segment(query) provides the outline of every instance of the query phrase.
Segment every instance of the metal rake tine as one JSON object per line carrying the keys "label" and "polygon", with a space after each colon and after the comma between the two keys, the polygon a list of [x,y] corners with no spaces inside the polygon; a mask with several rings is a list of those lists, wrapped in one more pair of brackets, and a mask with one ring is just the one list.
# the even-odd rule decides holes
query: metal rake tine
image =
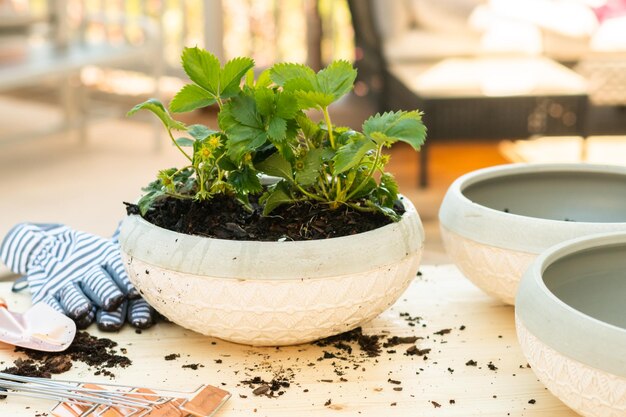
{"label": "metal rake tine", "polygon": [[[79,389],[77,393],[76,387],[66,389],[65,387],[59,388],[49,385],[41,386],[36,383],[23,383],[19,382],[3,381],[0,386],[16,391],[48,395],[51,399],[62,400],[76,400],[105,405],[125,406],[130,408],[137,407],[147,409],[156,404],[156,402],[144,399],[125,396],[123,393],[113,393],[103,390]],[[81,392],[90,394],[82,396]]]}
{"label": "metal rake tine", "polygon": [[[119,399],[125,403],[140,406],[144,404],[151,405],[157,405],[168,401],[150,400],[145,398],[129,397],[127,394],[136,387],[110,384],[102,384],[98,383],[97,385],[102,385],[113,386],[123,388],[129,388],[128,392],[102,390],[81,387],[82,382],[76,381],[71,381],[53,380],[44,378],[26,377],[10,374],[0,373],[0,386],[2,386],[4,381],[8,380],[31,384],[31,386],[44,386],[40,389],[51,390],[89,393],[99,397],[105,397]],[[141,397],[148,396],[153,396],[161,398],[164,396],[157,394],[141,393]],[[18,387],[23,387],[23,384],[19,384]]]}
{"label": "metal rake tine", "polygon": [[[46,379],[46,381],[52,381],[62,383],[72,384],[76,384],[81,385],[87,383],[92,383],[101,386],[106,386],[113,387],[134,389],[139,388],[139,386],[123,385],[104,382],[87,382],[83,381],[71,380],[53,379],[55,380]],[[141,388],[149,389],[155,391],[176,394],[170,398],[178,398],[180,393],[183,396],[194,394],[204,388],[207,384],[200,384],[198,387],[191,391],[179,391],[166,389],[147,387],[142,386]],[[159,394],[148,394],[150,393],[143,394],[141,395],[152,396],[159,396]],[[0,372],[0,379],[4,374]],[[34,378],[32,377],[21,377],[24,378]]]}

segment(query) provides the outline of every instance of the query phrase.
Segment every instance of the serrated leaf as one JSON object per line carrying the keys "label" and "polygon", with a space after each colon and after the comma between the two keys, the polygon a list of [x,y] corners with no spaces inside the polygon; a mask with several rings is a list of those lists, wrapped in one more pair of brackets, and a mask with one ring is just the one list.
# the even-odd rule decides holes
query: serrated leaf
{"label": "serrated leaf", "polygon": [[301,78],[295,78],[293,79],[287,80],[283,86],[283,92],[286,92],[290,94],[294,94],[300,91],[309,92],[315,92],[315,79],[312,82],[307,79]]}
{"label": "serrated leaf", "polygon": [[264,199],[264,206],[263,215],[266,216],[270,214],[274,210],[281,205],[286,204],[292,203],[294,201],[289,195],[283,188],[280,182],[272,191],[268,192],[268,195]]}
{"label": "serrated leaf", "polygon": [[267,175],[293,180],[292,168],[290,163],[278,153],[274,153],[269,157],[265,160],[255,165],[255,168],[261,172]]}
{"label": "serrated leaf", "polygon": [[381,177],[380,186],[388,190],[390,194],[393,198],[393,200],[397,200],[397,195],[399,191],[399,187],[394,177],[391,173],[385,172]]}
{"label": "serrated leaf", "polygon": [[240,90],[241,79],[246,73],[249,70],[254,66],[254,60],[246,57],[238,57],[227,62],[220,73],[220,90],[219,95],[223,98],[229,98],[235,96]]}
{"label": "serrated leaf", "polygon": [[200,124],[195,124],[187,127],[187,131],[191,136],[197,140],[203,140],[210,136],[220,132],[218,132]]}
{"label": "serrated leaf", "polygon": [[254,151],[265,143],[267,139],[267,135],[266,132],[248,126],[238,125],[228,130],[227,153],[230,158],[235,161],[240,161],[244,155]]}
{"label": "serrated leaf", "polygon": [[262,188],[257,171],[246,165],[240,169],[228,172],[228,181],[233,187],[237,193],[243,195],[259,193],[262,189]]}
{"label": "serrated leaf", "polygon": [[254,80],[255,74],[253,69],[249,69],[246,73],[245,78],[245,85],[250,88],[253,88],[254,86]]}
{"label": "serrated leaf", "polygon": [[381,206],[386,207],[392,208],[397,197],[398,193],[398,186],[392,174],[388,173],[381,174],[380,184],[376,190],[375,194],[378,201]]}
{"label": "serrated leaf", "polygon": [[195,141],[189,138],[183,137],[179,137],[181,138],[176,138],[175,140],[178,145],[182,147],[193,147]]}
{"label": "serrated leaf", "polygon": [[267,141],[267,134],[256,111],[256,105],[254,99],[249,96],[237,96],[225,105],[218,116],[218,122],[221,129],[225,131],[228,137],[227,146],[227,152],[230,158],[234,161],[238,161],[242,158],[244,154],[255,151]]}
{"label": "serrated leaf", "polygon": [[283,92],[278,95],[276,102],[276,115],[284,119],[293,119],[296,115],[300,109],[296,98],[292,93]]}
{"label": "serrated leaf", "polygon": [[296,91],[295,96],[297,100],[298,105],[301,109],[320,108],[325,108],[329,106],[334,101],[334,97],[332,95],[320,92],[310,91]]}
{"label": "serrated leaf", "polygon": [[[323,149],[312,149],[301,159],[302,167],[299,169],[297,168],[295,178],[296,182],[302,186],[308,186],[314,183],[318,179],[322,165],[322,159]],[[299,165],[296,162],[296,168]]]}
{"label": "serrated leaf", "polygon": [[281,142],[285,140],[286,136],[287,128],[287,124],[285,120],[279,117],[273,117],[270,121],[268,125],[267,133],[271,140],[277,142]]}
{"label": "serrated leaf", "polygon": [[257,111],[261,114],[265,116],[269,116],[274,113],[275,105],[275,96],[274,92],[270,89],[264,88],[257,88],[254,92],[254,98],[256,103]]}
{"label": "serrated leaf", "polygon": [[215,103],[216,101],[207,91],[196,85],[188,84],[183,87],[172,99],[169,106],[170,111],[177,113],[186,112],[209,106]]}
{"label": "serrated leaf", "polygon": [[238,122],[244,125],[257,128],[262,128],[262,123],[258,115],[255,100],[249,96],[239,96],[232,99],[228,110]]}
{"label": "serrated leaf", "polygon": [[338,149],[333,161],[334,161],[333,174],[337,175],[355,167],[359,164],[367,152],[376,149],[376,144],[369,139],[361,135],[354,137],[350,142],[342,146]]}
{"label": "serrated leaf", "polygon": [[184,71],[192,81],[215,96],[219,96],[220,66],[220,62],[214,55],[207,51],[196,47],[188,47],[183,50],[181,58]]}
{"label": "serrated leaf", "polygon": [[358,73],[349,62],[344,60],[340,60],[333,62],[327,67],[319,71],[316,77],[318,90],[317,91],[333,96],[335,101],[347,93],[352,90],[354,82]]}
{"label": "serrated leaf", "polygon": [[306,138],[310,139],[317,135],[321,128],[304,114],[305,113],[299,112],[295,117],[297,123],[304,134]]}
{"label": "serrated leaf", "polygon": [[270,75],[270,69],[266,69],[260,73],[255,84],[256,88],[264,88],[269,87],[272,83],[272,81]]}
{"label": "serrated leaf", "polygon": [[141,215],[144,216],[150,209],[156,200],[166,195],[162,190],[153,190],[142,196],[139,200],[137,204],[140,210]]}
{"label": "serrated leaf", "polygon": [[219,159],[218,165],[220,168],[228,171],[232,171],[237,169],[237,165],[227,156],[225,156]]}
{"label": "serrated leaf", "polygon": [[311,86],[315,79],[316,74],[312,69],[305,65],[293,63],[277,63],[270,70],[270,77],[273,82],[280,86],[284,86],[287,81],[295,79],[300,79],[307,80]]}
{"label": "serrated leaf", "polygon": [[131,116],[140,110],[146,110],[150,111],[157,116],[168,129],[182,130],[186,130],[186,126],[182,123],[173,119],[159,100],[153,99],[148,99],[148,100],[133,107],[127,114],[127,116]]}
{"label": "serrated leaf", "polygon": [[417,111],[406,112],[402,111],[396,112],[388,112],[372,116],[363,123],[363,133],[380,144],[384,143],[391,144],[400,141],[410,144],[415,150],[419,150],[426,137],[426,127],[422,122],[421,113]]}
{"label": "serrated leaf", "polygon": [[374,209],[388,217],[395,222],[399,221],[401,217],[401,216],[396,213],[392,208],[384,207],[370,200],[366,200],[365,203],[366,206]]}

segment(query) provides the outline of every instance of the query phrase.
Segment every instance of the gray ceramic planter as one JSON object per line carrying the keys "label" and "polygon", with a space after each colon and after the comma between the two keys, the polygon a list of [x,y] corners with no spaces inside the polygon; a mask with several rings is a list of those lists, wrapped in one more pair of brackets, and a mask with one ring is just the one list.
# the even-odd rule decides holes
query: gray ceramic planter
{"label": "gray ceramic planter", "polygon": [[374,318],[396,301],[414,278],[419,266],[424,242],[424,231],[417,211],[409,200],[402,196],[405,212],[400,221],[364,233],[322,240],[285,242],[234,241],[181,234],[155,226],[137,215],[129,216],[122,223],[120,235],[121,251],[129,277],[150,304],[172,321],[191,330],[239,343],[254,345],[287,345],[307,342],[349,330]]}
{"label": "gray ceramic planter", "polygon": [[519,341],[526,357],[534,372],[550,391],[578,413],[590,417],[626,417],[626,233],[612,233],[591,236],[566,242],[556,246],[543,253],[525,273],[516,298],[516,322]]}
{"label": "gray ceramic planter", "polygon": [[445,197],[439,213],[443,240],[448,254],[464,275],[487,293],[512,305],[522,275],[534,259],[544,250],[563,241],[591,234],[616,231],[626,231],[626,167],[583,164],[510,164],[475,171],[461,177],[452,184]]}

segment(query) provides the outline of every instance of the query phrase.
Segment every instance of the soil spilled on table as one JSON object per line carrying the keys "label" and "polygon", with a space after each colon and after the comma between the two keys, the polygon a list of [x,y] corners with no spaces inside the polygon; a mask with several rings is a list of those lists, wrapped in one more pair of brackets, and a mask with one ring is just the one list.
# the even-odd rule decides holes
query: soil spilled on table
{"label": "soil spilled on table", "polygon": [[24,353],[27,357],[26,359],[20,358],[15,360],[12,366],[5,368],[1,372],[22,376],[50,378],[52,374],[61,374],[71,369],[74,363],[79,362],[85,363],[94,370],[94,375],[104,375],[112,378],[116,377],[109,369],[119,367],[124,368],[133,364],[128,357],[121,355],[115,350],[117,343],[107,338],[98,338],[86,332],[78,332],[74,340],[68,349],[62,352],[42,352],[24,348],[16,347],[14,351]]}
{"label": "soil spilled on table", "polygon": [[[330,211],[328,205],[320,204],[302,203],[291,206],[286,205],[277,208],[268,216],[262,216],[262,209],[255,200],[251,197],[252,212],[247,211],[238,201],[225,196],[217,196],[209,201],[200,201],[165,198],[157,201],[144,217],[149,222],[163,228],[182,233],[222,239],[237,240],[267,241],[290,240],[297,241],[321,239],[351,235],[372,230],[391,223],[389,218],[379,213],[361,212],[345,207]],[[138,206],[126,203],[128,214],[139,214]],[[395,211],[402,215],[403,210],[399,204]]]}

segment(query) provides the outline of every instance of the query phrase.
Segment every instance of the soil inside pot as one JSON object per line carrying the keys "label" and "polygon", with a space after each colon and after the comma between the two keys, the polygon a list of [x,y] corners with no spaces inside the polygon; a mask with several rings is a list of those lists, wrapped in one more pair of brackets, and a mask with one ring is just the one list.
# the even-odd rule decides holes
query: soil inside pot
{"label": "soil inside pot", "polygon": [[[327,205],[321,204],[301,203],[297,205],[279,207],[268,216],[262,216],[262,209],[256,200],[251,199],[253,211],[249,212],[233,198],[218,196],[209,201],[198,201],[167,198],[157,201],[144,217],[148,221],[157,226],[180,233],[233,240],[274,241],[282,239],[295,241],[323,239],[351,235],[376,229],[392,222],[389,218],[379,213],[360,212],[346,207],[330,211]],[[128,214],[139,214],[138,206],[126,203]],[[401,215],[404,211],[399,202],[394,210]]]}

